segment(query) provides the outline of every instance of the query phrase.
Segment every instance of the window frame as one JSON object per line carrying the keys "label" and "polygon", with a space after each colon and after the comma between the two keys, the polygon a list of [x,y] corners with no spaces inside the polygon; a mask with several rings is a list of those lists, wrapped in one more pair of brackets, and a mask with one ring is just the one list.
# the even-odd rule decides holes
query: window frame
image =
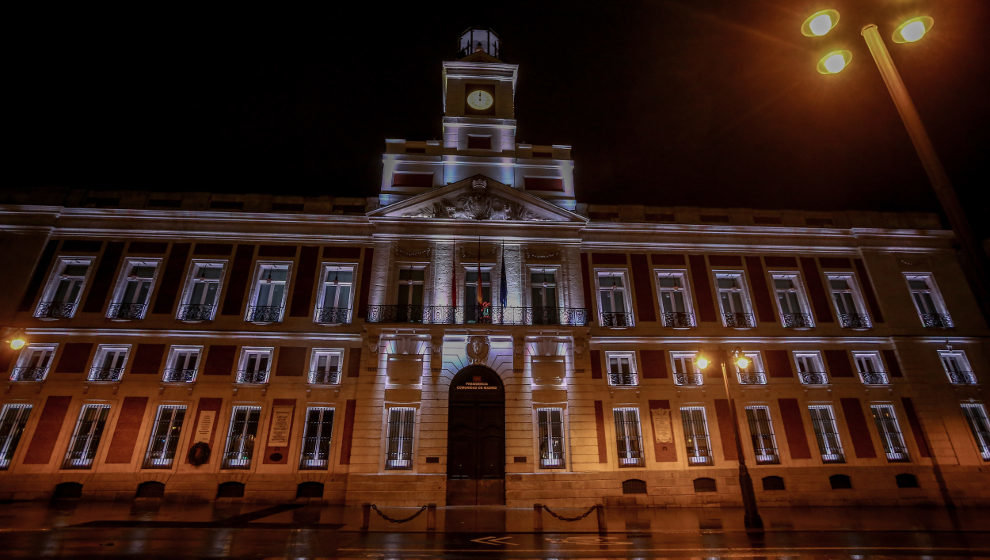
{"label": "window frame", "polygon": [[[708,427],[706,406],[699,404],[694,405],[684,405],[680,407],[682,430],[685,448],[685,457],[689,466],[709,466],[714,464],[714,455],[711,440],[710,431]],[[688,419],[685,413],[693,412],[700,412],[701,427],[703,431],[704,451],[708,452],[703,455],[698,453],[700,448],[697,442],[699,435],[697,431],[697,420],[693,418]],[[691,427],[690,433],[687,426]],[[688,443],[692,440],[696,443]]]}
{"label": "window frame", "polygon": [[[131,356],[131,344],[99,344],[94,355],[87,377],[87,382],[102,383],[117,383],[121,382]],[[101,365],[95,364],[106,362],[107,353],[118,353],[123,352],[123,359],[118,367],[105,368]],[[119,374],[114,379],[98,379],[99,372],[119,370]]]}
{"label": "window frame", "polygon": [[[816,323],[808,300],[806,287],[799,271],[778,271],[769,271],[770,279],[779,318],[784,328],[801,329],[807,329],[814,328]],[[780,301],[780,292],[776,285],[777,279],[786,279],[791,280],[794,287],[792,292],[796,294],[799,309],[798,313],[790,312],[785,314]],[[786,315],[798,315],[802,315],[802,319],[788,319]],[[806,321],[803,316],[807,317]]]}
{"label": "window frame", "polygon": [[[302,438],[300,448],[299,470],[329,470],[330,460],[333,453],[333,433],[336,426],[336,410],[334,405],[321,405],[307,404],[304,414]],[[319,419],[316,436],[310,436],[310,413],[319,411]],[[316,438],[313,453],[314,457],[307,458],[307,439]],[[326,441],[326,456],[324,460],[319,459],[319,451],[324,440]],[[329,423],[329,434],[324,434],[325,417],[328,412],[330,416]]]}
{"label": "window frame", "polygon": [[[859,378],[864,385],[874,385],[878,386],[887,385],[891,383],[879,351],[851,351],[850,353]],[[861,360],[870,361],[876,370],[874,371],[864,371],[861,367]]]}
{"label": "window frame", "polygon": [[[990,420],[984,403],[980,402],[965,402],[960,404],[961,409],[968,425],[980,455],[983,461],[990,461]],[[970,409],[978,411],[984,428],[983,432],[975,425],[976,418],[966,411]]]}
{"label": "window frame", "polygon": [[[162,383],[186,384],[195,383],[197,379],[199,371],[203,362],[204,346],[182,345],[172,345],[169,350],[165,370],[162,375]],[[182,367],[180,371],[187,372],[191,370],[192,373],[189,379],[184,379],[176,380],[167,378],[170,372],[178,371],[180,369],[176,365],[180,354],[194,352],[196,355],[195,368]],[[184,378],[187,373],[183,373]]]}
{"label": "window frame", "polygon": [[[945,304],[944,299],[934,277],[934,273],[928,272],[903,272],[910,298],[917,312],[923,327],[928,328],[953,328],[954,324]],[[929,294],[934,310],[927,312],[923,310],[918,301],[918,294]],[[925,282],[928,291],[919,291],[911,287],[912,280]]]}
{"label": "window frame", "polygon": [[[385,434],[385,470],[390,471],[394,470],[403,471],[413,470],[416,454],[416,424],[417,408],[410,406],[385,406],[385,423],[386,427]],[[410,413],[411,419],[398,418],[396,423],[392,423],[393,413]],[[393,437],[393,430],[402,429],[404,431]],[[405,436],[405,427],[408,427],[408,437]],[[393,450],[393,442],[397,443]],[[390,459],[394,455],[396,459]],[[408,443],[404,442],[408,439]]]}
{"label": "window frame", "polygon": [[[636,360],[636,351],[604,351],[605,359],[607,382],[610,387],[637,387],[640,383]],[[612,357],[620,361],[620,367],[623,359],[628,360],[629,372],[613,372],[611,363]]]}
{"label": "window frame", "polygon": [[[694,351],[669,351],[671,370],[671,375],[673,383],[677,386],[682,387],[700,387],[704,385],[704,374],[694,361],[697,359],[698,352]],[[686,358],[691,365],[693,372],[682,372],[678,371],[678,360],[684,360]],[[678,376],[683,376],[684,382],[680,382]],[[695,383],[690,381],[697,381]]]}
{"label": "window frame", "polygon": [[[107,318],[116,321],[143,320],[147,314],[148,306],[157,285],[157,281],[161,267],[162,258],[126,257],[120,268],[116,283],[106,314]],[[131,277],[148,280],[148,286],[142,302],[138,301],[123,302],[123,298],[126,293]],[[137,277],[132,275],[132,271],[139,267],[153,267],[154,270],[150,278]],[[123,306],[136,306],[129,309]]]}
{"label": "window frame", "polygon": [[[221,460],[220,469],[243,470],[249,470],[253,463],[254,455],[259,429],[262,423],[262,406],[255,404],[244,404],[232,406],[227,435]],[[244,454],[247,446],[247,458],[233,459],[228,456],[235,452],[231,448],[233,442],[235,421],[237,412],[245,411],[244,423],[238,442],[238,448],[237,453]],[[251,412],[257,412],[257,417],[254,423],[253,433],[248,434],[251,430]],[[249,443],[245,445],[245,439],[249,439]]]}
{"label": "window frame", "polygon": [[[344,365],[344,348],[313,348],[310,357],[310,366],[307,375],[307,382],[311,385],[334,386],[340,384]],[[315,380],[319,358],[324,355],[329,356],[338,356],[335,380],[331,382],[320,382]],[[331,360],[327,359],[327,365],[331,365]]]}
{"label": "window frame", "polygon": [[[182,427],[184,426],[188,408],[185,404],[166,403],[158,406],[154,421],[151,427],[148,444],[141,469],[171,469],[175,464],[175,460],[182,434]],[[159,434],[158,430],[161,426],[162,414],[170,410],[170,418],[164,434]],[[167,458],[153,457],[154,448],[156,440],[164,437],[160,455],[168,455]],[[179,411],[181,411],[181,417],[176,421]],[[173,436],[173,429],[179,432]]]}
{"label": "window frame", "polygon": [[[534,414],[535,418],[534,425],[536,429],[536,455],[539,459],[539,468],[554,470],[566,469],[568,456],[565,407],[560,405],[548,406],[535,406]],[[553,443],[555,438],[559,439],[559,451],[555,451]],[[551,417],[554,412],[560,417],[557,423]],[[559,434],[554,436],[554,428],[556,424]],[[542,420],[545,415],[548,421]]]}
{"label": "window frame", "polygon": [[[628,271],[624,268],[606,268],[594,268],[595,290],[598,312],[599,325],[606,328],[629,328],[635,326],[635,317],[633,312],[631,290]],[[608,312],[616,317],[607,321],[605,319],[605,313],[603,304],[602,293],[606,289],[612,293],[611,298],[614,302],[616,287],[602,288],[600,279],[604,276],[616,276],[622,279],[621,295],[625,311],[620,312],[616,311]],[[617,322],[619,313],[626,316]]]}
{"label": "window frame", "polygon": [[[638,406],[617,406],[612,408],[613,414],[613,424],[616,431],[615,436],[618,468],[641,468],[646,466],[646,456],[642,432],[642,425],[640,411]],[[625,417],[621,421],[623,428],[621,435],[619,429],[619,412]],[[631,422],[624,416],[631,413],[635,418],[635,423]],[[635,434],[629,434],[628,426],[635,426]],[[626,448],[626,457],[622,456],[621,447]],[[631,456],[632,451],[638,452],[638,457]],[[630,443],[635,443],[635,449],[630,450]]]}
{"label": "window frame", "polygon": [[[354,293],[356,285],[357,264],[352,262],[337,262],[328,261],[321,263],[320,274],[317,285],[318,292],[314,309],[313,323],[324,325],[331,325],[350,324],[353,318],[354,306]],[[339,277],[335,276],[334,284],[338,289],[336,296],[338,305],[332,306],[327,306],[325,301],[329,274],[333,272],[351,272],[351,281],[342,283],[339,281]],[[340,296],[339,289],[342,285],[349,285],[346,307],[339,305]],[[342,318],[339,310],[346,309]],[[331,309],[336,311],[326,312]]]}
{"label": "window frame", "polygon": [[742,371],[733,360],[732,367],[735,371],[737,382],[741,385],[766,385],[768,382],[764,362],[760,351],[743,350],[741,354],[750,360],[750,366],[747,371]]}
{"label": "window frame", "polygon": [[[99,402],[84,402],[80,408],[74,428],[69,440],[61,467],[62,469],[77,470],[90,469],[96,461],[103,435],[110,417],[111,404]],[[80,433],[86,411],[96,409],[103,411],[98,413],[86,435]],[[79,437],[85,437],[86,440],[80,453],[84,455],[82,460],[88,459],[87,463],[77,459],[71,459]]]}
{"label": "window frame", "polygon": [[[893,403],[883,402],[870,403],[871,413],[888,462],[910,462],[910,454]],[[882,422],[887,419],[878,417],[878,409],[888,410],[890,415],[889,422]],[[894,431],[888,431],[887,427],[892,425]]]}
{"label": "window frame", "polygon": [[[866,310],[861,287],[856,274],[850,270],[841,272],[824,272],[829,297],[841,328],[847,328],[855,330],[867,330],[873,328],[872,318]],[[850,317],[850,313],[843,313],[836,300],[836,291],[831,282],[834,279],[847,279],[848,292],[852,301],[857,317]],[[848,317],[844,322],[843,316]],[[847,293],[843,291],[839,293]]]}
{"label": "window frame", "polygon": [[[261,325],[280,323],[284,320],[288,297],[292,279],[292,269],[293,261],[260,260],[256,262],[249,295],[246,305],[244,320],[249,323]],[[261,291],[261,287],[264,280],[263,276],[266,270],[279,270],[284,267],[286,274],[283,292],[278,308],[278,314],[276,318],[271,313],[274,306],[270,300],[268,305],[258,305],[258,299]],[[266,308],[268,315],[258,317],[259,308]],[[283,282],[275,280],[271,282]]]}
{"label": "window frame", "polygon": [[0,407],[0,430],[9,422],[10,430],[5,434],[0,431],[0,471],[6,470],[10,467],[27,423],[30,419],[30,415],[33,410],[33,404],[25,402],[7,402]]}
{"label": "window frame", "polygon": [[[525,299],[526,303],[532,312],[529,324],[536,325],[550,325],[567,324],[562,320],[561,313],[563,309],[563,292],[560,281],[560,265],[527,265],[525,279],[526,288]],[[539,286],[534,285],[532,277],[536,274],[550,274],[553,278],[553,289],[556,297],[552,307],[545,304],[539,307],[534,304],[533,297],[533,291],[538,288],[544,290],[543,295],[545,300],[547,284],[541,282]],[[537,309],[542,310],[542,315],[537,317]],[[548,316],[548,312],[554,314]]]}
{"label": "window frame", "polygon": [[[724,327],[740,329],[750,329],[758,326],[753,308],[752,296],[745,271],[740,269],[717,269],[712,271],[716,298],[721,315],[721,322]],[[722,300],[722,288],[717,284],[720,278],[736,277],[740,285],[739,289],[732,289],[731,293],[739,293],[744,311],[725,311]],[[739,326],[738,319],[740,314],[747,323]],[[730,325],[730,314],[733,318],[731,322],[736,323]]]}
{"label": "window frame", "polygon": [[[190,264],[176,316],[177,320],[190,323],[214,320],[218,308],[222,298],[228,261],[227,259],[193,259]],[[208,313],[203,314],[201,310],[197,312],[195,317],[189,317],[192,306],[204,306],[208,304],[191,302],[197,284],[202,284],[214,283],[211,281],[197,282],[198,274],[201,269],[217,269],[221,271],[215,282],[217,284],[215,300],[210,306]]]}
{"label": "window frame", "polygon": [[[750,438],[756,464],[763,465],[780,463],[780,453],[773,426],[773,420],[770,408],[767,404],[752,404],[744,407],[747,422],[750,432]],[[757,418],[757,411],[764,414],[766,418]],[[764,426],[760,424],[765,419],[765,427],[768,433],[763,433]],[[764,447],[766,442],[770,444],[769,448]],[[758,449],[757,440],[761,442]],[[758,428],[758,432],[754,431],[754,427]]]}
{"label": "window frame", "polygon": [[[664,327],[676,329],[685,329],[697,327],[696,317],[694,311],[692,293],[689,281],[689,272],[685,269],[667,269],[659,268],[654,270],[654,277],[657,293],[657,299],[661,322]],[[677,293],[678,291],[683,295],[685,311],[681,312],[665,309],[663,295],[668,292]],[[668,277],[679,277],[682,285],[680,290],[670,290],[661,286],[661,279]]]}
{"label": "window frame", "polygon": [[[977,385],[978,381],[964,350],[950,350],[946,349],[937,351],[943,368],[950,383],[956,385]],[[951,371],[947,364],[946,357],[961,363],[966,369],[958,369],[955,371]],[[956,380],[952,379],[955,374]]]}
{"label": "window frame", "polygon": [[[14,366],[11,370],[10,377],[11,382],[23,383],[42,382],[46,380],[58,349],[58,343],[32,343],[25,346],[20,352]],[[34,354],[39,352],[47,352],[47,356],[43,359],[44,365],[38,366],[32,366],[28,365],[33,359]],[[24,379],[23,376],[26,370],[41,370],[34,372],[32,379]]]}
{"label": "window frame", "polygon": [[[813,350],[794,350],[792,353],[792,359],[799,381],[802,385],[825,386],[830,384],[830,379],[821,351]],[[802,372],[799,360],[803,358],[813,360],[820,370],[814,371]],[[820,383],[815,381],[819,379],[815,375],[821,375]],[[802,376],[802,373],[807,374],[807,376]],[[807,379],[812,381],[805,381]]]}
{"label": "window frame", "polygon": [[[236,375],[236,383],[248,385],[263,385],[269,382],[274,358],[274,347],[260,347],[246,346],[241,348]],[[267,354],[267,362],[264,371],[264,377],[262,381],[254,380],[244,380],[248,372],[247,366],[250,361],[250,354]],[[256,376],[260,370],[256,371],[251,371],[250,374]]]}
{"label": "window frame", "polygon": [[[813,430],[817,441],[821,459],[823,464],[838,464],[845,463],[845,455],[832,403],[809,403],[808,408]],[[820,424],[824,427],[830,428],[831,432],[827,433],[818,429]],[[823,413],[814,414],[811,410],[825,411],[824,415],[828,418],[822,419]],[[828,440],[828,434],[834,435],[834,443]],[[828,427],[823,424],[824,420],[828,420]],[[833,443],[836,449],[832,449]]]}
{"label": "window frame", "polygon": [[[89,256],[59,256],[56,260],[34,312],[34,317],[44,320],[67,319],[73,318],[78,308],[83,295],[86,291],[96,258]],[[70,265],[84,265],[88,268],[82,277],[74,301],[55,302],[53,298],[57,292],[60,281],[64,276],[64,270]],[[52,311],[52,305],[63,305],[62,309],[54,313]],[[72,305],[67,309],[63,306]]]}

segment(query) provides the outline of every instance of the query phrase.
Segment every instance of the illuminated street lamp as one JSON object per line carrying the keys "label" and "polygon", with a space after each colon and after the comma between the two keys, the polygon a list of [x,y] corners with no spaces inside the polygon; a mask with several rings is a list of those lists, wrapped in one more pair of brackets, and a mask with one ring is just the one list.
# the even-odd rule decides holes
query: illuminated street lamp
{"label": "illuminated street lamp", "polygon": [[23,348],[28,343],[25,335],[23,329],[16,329],[11,332],[9,336],[5,341],[8,342],[9,346],[12,350],[17,351]]}
{"label": "illuminated street lamp", "polygon": [[[763,521],[759,514],[752,481],[745,463],[740,434],[735,403],[730,394],[724,354],[719,353],[721,369],[726,396],[729,403],[732,420],[733,432],[738,460],[738,475],[744,510],[744,525],[747,530],[763,531]],[[733,363],[741,370],[746,369],[751,363],[750,359],[744,355],[740,349],[736,347],[731,354]],[[694,361],[699,370],[705,370],[711,363],[709,359],[699,352]]]}

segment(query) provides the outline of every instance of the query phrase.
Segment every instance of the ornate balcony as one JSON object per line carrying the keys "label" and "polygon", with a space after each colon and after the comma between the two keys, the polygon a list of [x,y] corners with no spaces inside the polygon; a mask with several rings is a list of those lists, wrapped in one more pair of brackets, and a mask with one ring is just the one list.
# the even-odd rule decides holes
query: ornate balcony
{"label": "ornate balcony", "polygon": [[57,319],[72,318],[76,307],[76,303],[72,303],[53,301],[47,302],[40,302],[36,311],[35,317],[45,319]]}
{"label": "ornate balcony", "polygon": [[948,329],[954,327],[951,317],[947,314],[939,313],[921,313],[921,319],[924,327],[929,328]]}
{"label": "ornate balcony", "polygon": [[685,373],[674,373],[673,378],[675,385],[682,386],[703,386],[703,375],[699,373],[693,373],[689,374]]}
{"label": "ornate balcony", "polygon": [[145,313],[146,304],[142,303],[111,303],[108,308],[108,318],[121,321],[135,320],[139,320],[143,318]]}
{"label": "ornate balcony", "polygon": [[745,385],[765,385],[767,382],[764,372],[738,372],[738,379],[740,384]]}
{"label": "ornate balcony", "polygon": [[368,305],[367,322],[374,323],[466,324],[519,325],[548,325],[585,326],[587,319],[587,314],[585,308],[531,307],[453,306],[392,305]]}
{"label": "ornate balcony", "polygon": [[798,372],[799,378],[802,384],[811,385],[827,385],[828,383],[827,375],[823,372]]}
{"label": "ornate balcony", "polygon": [[609,328],[624,328],[632,326],[632,314],[627,312],[611,312],[607,313],[603,312],[601,315],[601,326]]}
{"label": "ornate balcony", "polygon": [[694,315],[695,314],[687,312],[663,312],[661,315],[662,322],[665,327],[677,329],[686,329],[696,327]]}
{"label": "ornate balcony", "polygon": [[638,374],[634,373],[608,373],[608,381],[610,386],[638,386]]}
{"label": "ornate balcony", "polygon": [[14,381],[24,381],[35,382],[44,380],[48,370],[47,366],[43,367],[14,367],[11,373],[11,379]]}
{"label": "ornate balcony", "polygon": [[309,384],[328,385],[335,385],[340,383],[340,369],[335,370],[314,370],[309,373]]}
{"label": "ornate balcony", "polygon": [[196,369],[172,368],[164,370],[163,381],[169,383],[190,383],[194,381],[197,371]]}
{"label": "ornate balcony", "polygon": [[811,314],[803,313],[784,313],[782,316],[782,325],[784,328],[801,329],[806,329],[814,327],[813,320]]}
{"label": "ornate balcony", "polygon": [[723,313],[724,322],[726,327],[737,328],[751,328],[755,327],[755,319],[753,313]]}
{"label": "ornate balcony", "polygon": [[947,373],[951,384],[967,385],[977,385],[977,380],[972,371],[951,371]]}
{"label": "ornate balcony", "polygon": [[90,371],[88,381],[107,382],[114,382],[119,381],[123,373],[124,368],[93,367]]}
{"label": "ornate balcony", "polygon": [[281,321],[283,306],[250,306],[248,314],[248,322],[257,323],[276,323]]}
{"label": "ornate balcony", "polygon": [[864,384],[869,385],[885,385],[889,384],[889,380],[885,372],[861,372],[861,376]]}
{"label": "ornate balcony", "polygon": [[351,309],[347,307],[321,307],[317,308],[315,322],[319,324],[331,325],[342,324],[346,324],[350,322]]}
{"label": "ornate balcony", "polygon": [[246,384],[263,384],[267,382],[269,373],[267,370],[254,371],[250,370],[239,370],[237,373],[237,383]]}
{"label": "ornate balcony", "polygon": [[840,313],[838,316],[840,326],[843,328],[863,330],[872,328],[872,324],[868,315],[856,313]]}
{"label": "ornate balcony", "polygon": [[180,321],[195,322],[208,321],[212,320],[215,306],[214,304],[186,304],[180,306],[178,317]]}

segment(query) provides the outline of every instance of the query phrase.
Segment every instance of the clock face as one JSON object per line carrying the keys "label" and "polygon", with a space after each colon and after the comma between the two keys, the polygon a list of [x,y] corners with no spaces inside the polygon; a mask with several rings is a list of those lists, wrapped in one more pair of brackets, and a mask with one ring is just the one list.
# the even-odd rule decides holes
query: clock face
{"label": "clock face", "polygon": [[478,89],[470,92],[467,97],[467,102],[470,107],[475,110],[480,111],[486,110],[491,107],[494,101],[492,94],[484,90]]}

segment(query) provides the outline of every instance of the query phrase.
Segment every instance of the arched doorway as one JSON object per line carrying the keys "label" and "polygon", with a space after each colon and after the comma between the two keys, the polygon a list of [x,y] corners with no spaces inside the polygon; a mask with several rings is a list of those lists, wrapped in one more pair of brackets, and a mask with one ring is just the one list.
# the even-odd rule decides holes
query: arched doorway
{"label": "arched doorway", "polygon": [[505,503],[504,481],[505,477],[505,404],[504,387],[500,378],[493,370],[481,365],[472,365],[461,370],[451,381],[448,405],[447,490],[447,505],[488,505]]}

